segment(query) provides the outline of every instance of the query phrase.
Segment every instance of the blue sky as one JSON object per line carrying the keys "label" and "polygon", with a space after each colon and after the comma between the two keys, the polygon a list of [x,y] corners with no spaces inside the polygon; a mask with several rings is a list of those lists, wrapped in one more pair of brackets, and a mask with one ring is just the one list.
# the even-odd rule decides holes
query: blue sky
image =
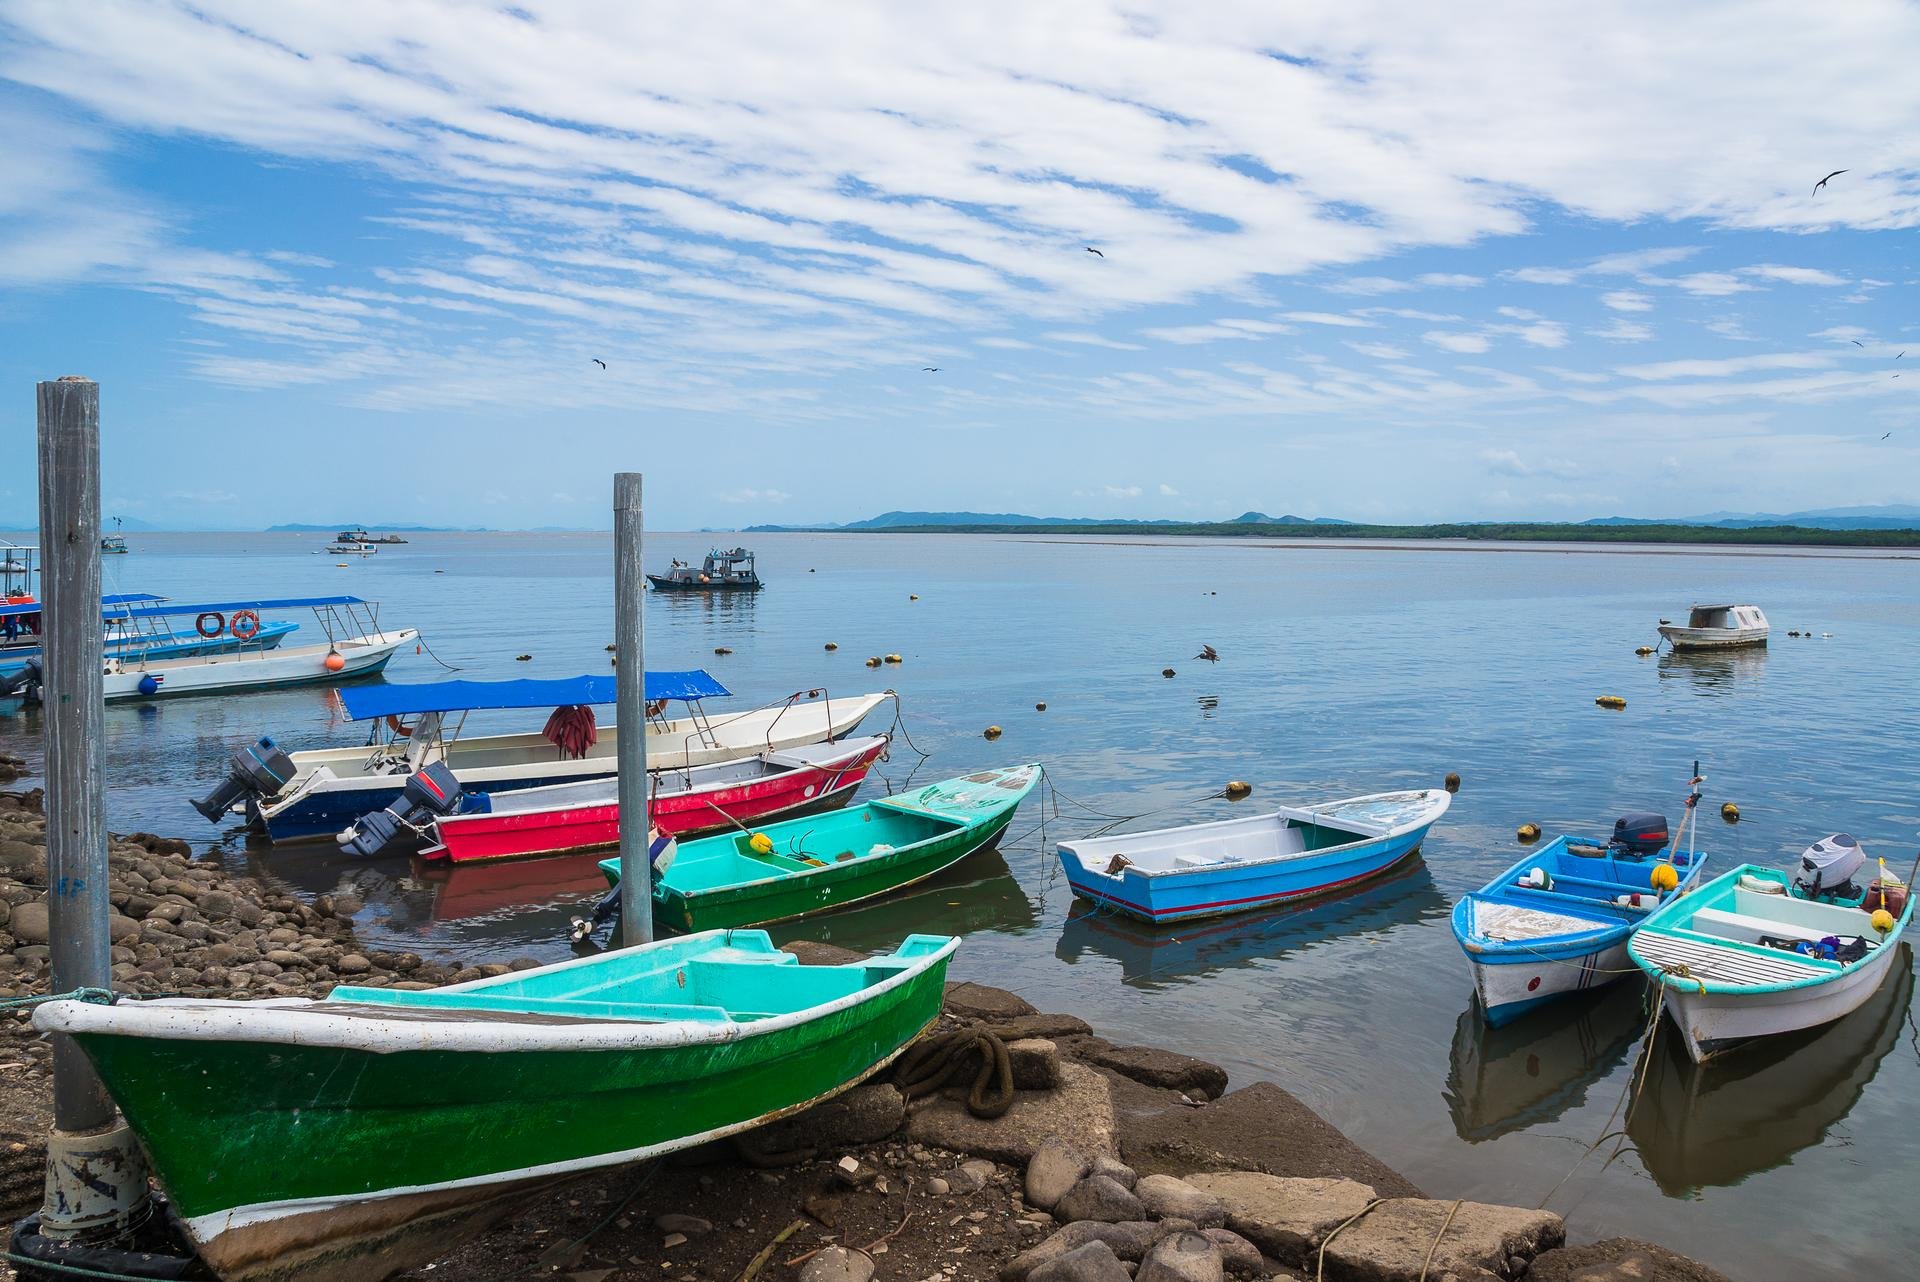
{"label": "blue sky", "polygon": [[613,470],[644,470],[656,528],[852,519],[895,507],[1216,520],[1249,509],[1389,521],[1660,515],[1920,502],[1920,34],[1920,9],[1901,3],[1557,6],[972,4],[939,14],[882,5],[389,4],[91,3],[9,0],[0,19],[0,433],[0,521],[32,516],[32,382],[72,372],[102,381],[107,510],[176,527],[234,528],[297,520],[604,526]]}

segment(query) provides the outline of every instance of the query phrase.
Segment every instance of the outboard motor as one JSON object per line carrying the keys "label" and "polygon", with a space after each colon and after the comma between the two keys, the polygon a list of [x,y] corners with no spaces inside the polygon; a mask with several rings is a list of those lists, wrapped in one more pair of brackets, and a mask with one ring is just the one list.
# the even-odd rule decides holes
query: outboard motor
{"label": "outboard motor", "polygon": [[1853,875],[1864,864],[1865,851],[1851,835],[1840,833],[1823,838],[1804,850],[1793,886],[1808,899],[1824,898],[1854,900],[1864,893],[1852,880]]}
{"label": "outboard motor", "polygon": [[1618,818],[1608,851],[1616,857],[1648,858],[1656,855],[1668,845],[1670,839],[1668,822],[1664,815],[1650,812],[1637,812]]}
{"label": "outboard motor", "polygon": [[37,703],[45,678],[38,658],[28,658],[19,671],[0,678],[0,697],[10,697],[18,693],[29,703]]}
{"label": "outboard motor", "polygon": [[221,824],[234,805],[244,799],[251,809],[260,800],[277,794],[294,778],[296,769],[288,754],[281,750],[270,737],[262,737],[257,743],[236,749],[231,754],[230,775],[203,799],[191,801],[192,806],[212,823]]}
{"label": "outboard motor", "polygon": [[347,853],[362,857],[373,857],[410,848],[425,834],[425,827],[435,818],[455,812],[461,806],[463,794],[457,779],[444,762],[436,761],[428,764],[407,779],[400,797],[386,809],[369,813],[337,836],[337,840]]}

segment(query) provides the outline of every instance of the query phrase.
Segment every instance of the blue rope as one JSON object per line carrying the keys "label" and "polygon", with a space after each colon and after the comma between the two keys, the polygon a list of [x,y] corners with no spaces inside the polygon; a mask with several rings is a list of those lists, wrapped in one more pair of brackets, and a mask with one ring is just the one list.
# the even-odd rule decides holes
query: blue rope
{"label": "blue rope", "polygon": [[0,999],[0,1010],[35,1007],[49,1002],[65,1000],[77,1000],[109,1005],[114,1004],[119,995],[108,989],[92,987],[81,987],[64,993],[26,996],[18,998]]}

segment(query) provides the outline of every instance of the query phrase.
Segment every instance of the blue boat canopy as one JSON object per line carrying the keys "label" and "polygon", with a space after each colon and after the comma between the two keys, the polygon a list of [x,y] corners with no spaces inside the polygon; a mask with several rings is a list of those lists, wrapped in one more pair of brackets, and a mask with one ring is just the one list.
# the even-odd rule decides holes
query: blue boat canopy
{"label": "blue boat canopy", "polygon": [[[608,675],[552,679],[528,679],[497,681],[455,680],[431,683],[341,687],[338,693],[351,720],[367,720],[381,717],[491,709],[552,708],[563,706],[612,704],[616,699],[616,676]],[[669,699],[686,701],[727,696],[731,693],[705,670],[649,671],[645,674],[646,697],[650,700]]]}
{"label": "blue boat canopy", "polygon": [[[165,597],[147,593],[105,595],[101,598],[103,619],[121,619],[127,617],[130,610],[110,608],[132,604],[165,601]],[[43,603],[35,601],[0,606],[0,619],[41,613],[44,608]]]}
{"label": "blue boat canopy", "polygon": [[257,611],[368,605],[368,601],[352,596],[329,596],[325,597],[235,600],[192,604],[173,604],[122,611],[123,616],[135,618],[192,615],[210,612],[226,613],[244,609]]}

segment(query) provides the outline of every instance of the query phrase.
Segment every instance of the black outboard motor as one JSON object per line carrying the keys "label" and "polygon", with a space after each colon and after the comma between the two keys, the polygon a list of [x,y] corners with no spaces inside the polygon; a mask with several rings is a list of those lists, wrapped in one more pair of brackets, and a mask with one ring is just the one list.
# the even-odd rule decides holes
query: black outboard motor
{"label": "black outboard motor", "polygon": [[1618,819],[1608,849],[1615,857],[1644,858],[1655,856],[1669,844],[1669,827],[1665,815],[1648,812],[1630,813]]}
{"label": "black outboard motor", "polygon": [[369,813],[339,835],[337,840],[347,853],[362,857],[399,853],[414,846],[424,834],[425,826],[437,817],[455,812],[461,806],[463,794],[457,779],[445,763],[436,761],[428,764],[407,779],[400,797],[386,809]]}
{"label": "black outboard motor", "polygon": [[18,693],[29,703],[39,703],[40,691],[44,684],[44,677],[40,659],[29,657],[19,671],[0,678],[0,697],[10,697]]}
{"label": "black outboard motor", "polygon": [[296,769],[289,756],[269,737],[263,737],[256,743],[232,751],[230,774],[204,799],[191,801],[192,806],[212,823],[221,824],[234,804],[244,799],[248,802],[250,812],[258,800],[278,794],[296,774]]}

